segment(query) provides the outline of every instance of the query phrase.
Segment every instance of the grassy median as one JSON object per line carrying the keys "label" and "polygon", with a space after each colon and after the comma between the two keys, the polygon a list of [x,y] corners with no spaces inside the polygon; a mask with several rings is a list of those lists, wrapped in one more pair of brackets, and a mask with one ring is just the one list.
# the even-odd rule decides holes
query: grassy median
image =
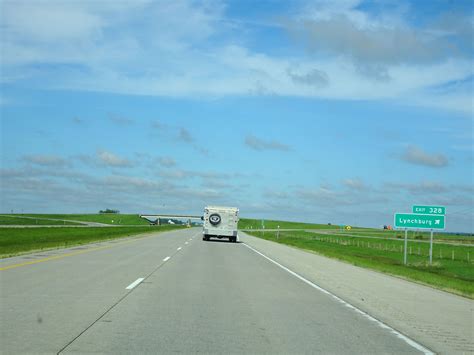
{"label": "grassy median", "polygon": [[411,280],[474,299],[474,248],[467,246],[457,246],[446,244],[435,244],[433,252],[433,264],[429,266],[429,244],[411,240],[408,244],[408,265],[403,265],[403,243],[399,240],[389,240],[342,236],[300,231],[292,232],[251,232],[250,234],[261,238],[304,249],[323,255],[345,261],[355,265],[372,269]]}
{"label": "grassy median", "polygon": [[25,217],[42,218],[64,220],[78,221],[87,222],[92,222],[115,225],[141,225],[145,226],[150,224],[148,221],[140,217],[136,214],[114,214],[104,213],[102,214],[16,214],[11,216]]}
{"label": "grassy median", "polygon": [[25,218],[14,216],[0,215],[0,225],[78,225],[81,223],[72,222],[68,222],[57,220],[40,219],[32,218]]}
{"label": "grassy median", "polygon": [[184,228],[176,225],[164,225],[162,226],[130,227],[66,227],[50,228],[46,227],[30,228],[0,228],[0,258],[7,257],[37,250],[61,248],[90,243],[110,239],[121,238],[146,233],[167,231],[170,230]]}

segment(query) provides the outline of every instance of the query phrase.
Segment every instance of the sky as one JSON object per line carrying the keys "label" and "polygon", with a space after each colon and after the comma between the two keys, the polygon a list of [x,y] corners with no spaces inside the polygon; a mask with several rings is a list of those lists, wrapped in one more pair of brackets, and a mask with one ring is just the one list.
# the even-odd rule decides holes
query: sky
{"label": "sky", "polygon": [[339,0],[287,1],[201,1],[179,0],[90,1],[0,0],[0,116],[1,122],[0,213],[94,213],[106,208],[117,209],[124,213],[202,213],[204,206],[211,204],[237,206],[244,217],[377,227],[393,223],[394,212],[411,212],[412,204],[445,205],[447,231],[474,232],[474,208],[473,7],[470,1]]}

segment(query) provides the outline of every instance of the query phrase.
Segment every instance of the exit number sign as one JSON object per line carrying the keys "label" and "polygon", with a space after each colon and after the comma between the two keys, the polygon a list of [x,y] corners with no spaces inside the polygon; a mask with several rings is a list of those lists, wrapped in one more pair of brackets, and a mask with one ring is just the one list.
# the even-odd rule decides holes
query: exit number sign
{"label": "exit number sign", "polygon": [[444,206],[430,206],[414,205],[413,208],[412,212],[415,213],[420,214],[439,215],[445,215],[446,209]]}

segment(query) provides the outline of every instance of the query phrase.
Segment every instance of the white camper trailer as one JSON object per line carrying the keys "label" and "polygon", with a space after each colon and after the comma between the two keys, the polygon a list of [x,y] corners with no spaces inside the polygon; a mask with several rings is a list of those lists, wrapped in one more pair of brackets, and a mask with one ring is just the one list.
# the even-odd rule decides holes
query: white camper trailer
{"label": "white camper trailer", "polygon": [[203,225],[203,240],[208,241],[210,237],[225,238],[229,238],[229,241],[233,242],[237,242],[238,216],[239,208],[232,207],[210,206],[204,208]]}

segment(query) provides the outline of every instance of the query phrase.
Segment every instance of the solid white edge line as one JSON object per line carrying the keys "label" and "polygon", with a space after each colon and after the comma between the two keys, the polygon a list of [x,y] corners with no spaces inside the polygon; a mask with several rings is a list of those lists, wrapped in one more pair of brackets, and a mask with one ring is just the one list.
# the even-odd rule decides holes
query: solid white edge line
{"label": "solid white edge line", "polygon": [[162,262],[165,262],[169,260],[170,258],[170,256],[168,256],[162,260],[164,261]]}
{"label": "solid white edge line", "polygon": [[127,285],[126,289],[130,290],[134,288],[144,280],[144,278],[139,278],[136,280],[128,286]]}
{"label": "solid white edge line", "polygon": [[330,296],[347,307],[351,309],[360,314],[371,321],[375,322],[379,326],[384,329],[386,329],[408,344],[426,355],[434,355],[435,353],[428,349],[423,346],[412,339],[404,335],[381,321],[371,316],[367,313],[354,306],[327,290],[317,285],[311,281],[305,278],[262,253],[250,246],[243,242],[243,245],[260,255],[266,259],[289,273],[312,287]]}
{"label": "solid white edge line", "polygon": [[182,247],[178,247],[177,250],[178,251],[182,249]]}

